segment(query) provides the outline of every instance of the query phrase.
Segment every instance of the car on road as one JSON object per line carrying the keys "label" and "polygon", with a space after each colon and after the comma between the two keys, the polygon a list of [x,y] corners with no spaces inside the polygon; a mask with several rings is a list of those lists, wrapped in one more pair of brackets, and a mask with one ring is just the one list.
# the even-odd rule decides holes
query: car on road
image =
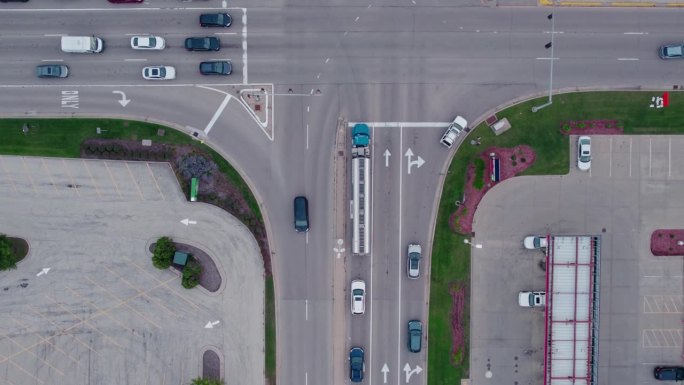
{"label": "car on road", "polygon": [[351,310],[352,314],[356,315],[360,315],[364,314],[365,310],[365,300],[366,286],[364,280],[353,280],[351,283]]}
{"label": "car on road", "polygon": [[309,228],[308,207],[308,201],[306,197],[302,196],[297,196],[294,200],[294,225],[296,232],[308,232]]}
{"label": "car on road", "polygon": [[577,163],[579,170],[584,171],[588,171],[591,166],[591,141],[590,137],[586,136],[581,136],[578,138],[577,147],[578,152],[577,157]]}
{"label": "car on road", "polygon": [[408,244],[407,261],[407,275],[409,279],[418,279],[420,276],[421,249],[421,247],[419,244]]}
{"label": "car on road", "polygon": [[133,36],[130,41],[131,48],[139,50],[161,50],[165,48],[165,41],[163,38],[156,36],[149,35],[147,36]]}
{"label": "car on road", "polygon": [[185,40],[185,48],[190,51],[220,51],[220,40],[215,37],[190,37]]}
{"label": "car on road", "polygon": [[69,74],[69,70],[68,66],[64,65],[50,64],[44,65],[38,65],[36,68],[36,76],[40,78],[66,78]]}
{"label": "car on road", "polygon": [[232,72],[232,63],[229,61],[208,61],[206,62],[201,62],[199,66],[200,73],[203,75],[230,75]]}
{"label": "car on road", "polygon": [[142,73],[143,78],[149,80],[168,80],[175,79],[176,72],[174,67],[170,66],[148,66],[143,68]]}
{"label": "car on road", "polygon": [[545,236],[528,236],[523,239],[523,244],[526,249],[531,249],[546,248],[547,246],[547,237]]}
{"label": "car on road", "polygon": [[351,382],[357,383],[362,381],[364,376],[364,350],[359,347],[352,347],[349,354],[350,376]]}
{"label": "car on road", "polygon": [[663,381],[684,381],[684,367],[678,366],[660,366],[655,368],[654,369],[654,378]]}
{"label": "car on road", "polygon": [[546,302],[546,293],[543,291],[521,291],[518,296],[519,300],[519,306],[524,307],[541,307],[545,306]]}
{"label": "car on road", "polygon": [[421,351],[422,343],[422,322],[418,320],[412,320],[408,322],[408,340],[407,342],[409,352],[417,353]]}
{"label": "car on road", "polygon": [[461,116],[457,116],[451,124],[447,128],[439,142],[448,148],[451,148],[459,134],[467,128],[468,123],[465,118]]}
{"label": "car on road", "polygon": [[111,3],[141,3],[145,0],[107,0]]}
{"label": "car on road", "polygon": [[230,14],[226,13],[209,13],[205,14],[201,14],[199,18],[200,26],[205,27],[228,27],[231,25],[232,21]]}
{"label": "car on road", "polygon": [[659,55],[661,59],[680,59],[684,58],[684,45],[680,44],[676,44],[670,45],[661,46],[659,50]]}
{"label": "car on road", "polygon": [[0,0],[0,2],[27,2],[30,0]]}

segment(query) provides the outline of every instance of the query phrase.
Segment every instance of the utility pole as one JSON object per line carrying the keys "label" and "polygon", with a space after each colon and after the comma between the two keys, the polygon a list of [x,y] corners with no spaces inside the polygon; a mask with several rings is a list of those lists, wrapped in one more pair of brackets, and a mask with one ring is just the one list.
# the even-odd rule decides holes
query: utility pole
{"label": "utility pole", "polygon": [[552,104],[553,77],[553,70],[555,58],[554,55],[554,46],[555,24],[553,16],[553,12],[546,17],[551,21],[552,25],[551,38],[551,42],[546,44],[545,47],[547,49],[551,48],[550,65],[550,77],[549,86],[548,99],[547,103],[537,106],[533,106],[531,109],[532,112],[536,112],[539,110]]}

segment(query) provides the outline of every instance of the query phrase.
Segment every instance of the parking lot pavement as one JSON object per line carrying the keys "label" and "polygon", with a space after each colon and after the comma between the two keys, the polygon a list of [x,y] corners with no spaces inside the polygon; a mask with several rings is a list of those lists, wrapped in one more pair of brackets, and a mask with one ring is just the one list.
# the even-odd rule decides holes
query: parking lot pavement
{"label": "parking lot pavement", "polygon": [[[244,226],[232,217],[210,205],[186,202],[169,165],[160,163],[72,160],[0,156],[0,203],[3,219],[0,223],[0,233],[28,239],[31,253],[15,269],[0,273],[0,369],[0,384],[184,384],[201,374],[202,352],[209,346],[215,346],[224,356],[223,373],[235,384],[253,384],[263,382],[263,267],[257,244]],[[222,287],[214,294],[201,289],[184,290],[176,273],[153,269],[148,250],[150,244],[163,235],[203,248],[215,259],[223,279]],[[186,217],[198,223],[187,227],[179,222]],[[45,268],[50,268],[49,273],[37,275]],[[214,328],[204,328],[209,321]]]}
{"label": "parking lot pavement", "polygon": [[544,273],[540,267],[542,253],[523,249],[520,241],[528,234],[601,235],[600,279],[599,384],[656,384],[652,374],[653,367],[662,364],[681,364],[682,344],[683,279],[684,267],[681,257],[654,257],[650,252],[650,235],[657,228],[684,228],[684,153],[676,151],[684,146],[684,138],[672,136],[592,136],[592,172],[580,172],[575,165],[576,137],[571,140],[571,167],[569,175],[513,178],[493,188],[479,205],[475,218],[473,243],[483,247],[472,249],[471,379],[474,384],[495,383],[498,378],[521,383],[541,383],[543,379],[544,312],[518,307],[516,300],[517,291],[544,288]]}

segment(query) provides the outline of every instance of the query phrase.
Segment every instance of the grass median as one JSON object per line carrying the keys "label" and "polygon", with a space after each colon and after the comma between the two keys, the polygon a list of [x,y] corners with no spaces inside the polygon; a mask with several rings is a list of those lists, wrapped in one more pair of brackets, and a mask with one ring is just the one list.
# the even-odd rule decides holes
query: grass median
{"label": "grass median", "polygon": [[[135,121],[112,119],[69,118],[41,119],[33,118],[0,119],[0,154],[9,155],[80,158],[80,144],[87,139],[112,139],[135,140],[150,139],[160,143],[196,146],[209,153],[221,172],[242,194],[250,208],[261,221],[263,221],[258,203],[247,184],[234,167],[218,153],[209,147],[193,139],[186,134],[157,124]],[[271,384],[276,384],[276,341],[275,296],[272,276],[267,276],[265,280],[265,365],[266,377]],[[163,136],[158,136],[159,128],[165,131]],[[97,133],[98,126],[101,131]]]}
{"label": "grass median", "polygon": [[[470,299],[468,294],[463,311],[465,338],[465,349],[454,350],[452,343],[452,298],[450,291],[454,284],[463,284],[470,289],[470,246],[464,243],[465,236],[451,232],[449,225],[449,216],[456,210],[455,201],[463,199],[466,168],[470,162],[476,164],[481,152],[492,146],[509,147],[526,144],[534,148],[537,158],[534,164],[523,173],[529,175],[556,175],[569,173],[569,137],[563,134],[563,123],[569,121],[608,119],[619,121],[626,134],[679,134],[684,132],[684,108],[679,107],[684,101],[684,93],[675,92],[669,94],[670,106],[665,108],[650,108],[652,96],[660,96],[663,92],[599,92],[566,94],[554,96],[553,104],[535,113],[531,112],[531,107],[545,103],[547,99],[541,98],[521,103],[496,113],[499,119],[508,118],[512,128],[498,137],[483,123],[477,126],[458,148],[448,169],[440,201],[433,243],[429,319],[428,385],[450,385],[459,384],[461,379],[469,377],[469,331]],[[481,146],[470,145],[470,138],[481,137]]]}

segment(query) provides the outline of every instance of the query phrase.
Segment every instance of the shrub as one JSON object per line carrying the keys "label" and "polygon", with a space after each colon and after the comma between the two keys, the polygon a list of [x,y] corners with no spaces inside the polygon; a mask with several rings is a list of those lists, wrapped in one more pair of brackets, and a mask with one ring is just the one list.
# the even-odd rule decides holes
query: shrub
{"label": "shrub", "polygon": [[175,252],[175,246],[171,238],[167,237],[162,237],[156,242],[152,258],[153,265],[159,269],[166,269],[171,266],[173,260],[173,256]]}
{"label": "shrub", "polygon": [[187,289],[193,288],[199,284],[199,279],[201,272],[201,265],[197,262],[194,259],[190,258],[186,266],[184,267],[182,275],[182,286]]}
{"label": "shrub", "polygon": [[12,253],[11,243],[9,239],[4,234],[0,236],[0,270],[16,269],[17,256]]}
{"label": "shrub", "polygon": [[205,175],[211,174],[213,171],[217,169],[217,165],[211,160],[201,155],[195,154],[189,154],[181,159],[178,163],[178,169],[184,179],[189,179],[195,177],[199,178]]}

